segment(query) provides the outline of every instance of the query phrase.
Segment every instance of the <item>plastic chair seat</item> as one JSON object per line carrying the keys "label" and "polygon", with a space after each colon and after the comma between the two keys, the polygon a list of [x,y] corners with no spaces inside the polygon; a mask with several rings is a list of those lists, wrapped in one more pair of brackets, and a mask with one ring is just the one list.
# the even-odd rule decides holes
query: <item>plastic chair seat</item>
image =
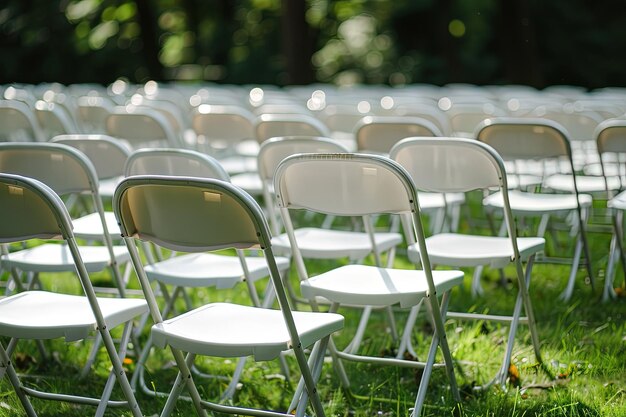
{"label": "plastic chair seat", "polygon": [[[63,272],[75,270],[74,262],[68,246],[64,244],[43,244],[38,246],[5,255],[1,257],[3,267],[9,268],[15,267],[23,271],[46,272]],[[111,260],[106,246],[80,246],[79,251],[88,272],[97,272],[103,270],[105,267],[110,266]],[[118,263],[126,262],[130,260],[130,256],[125,246],[113,246],[114,256]]]}
{"label": "plastic chair seat", "polygon": [[[208,356],[233,357],[254,356],[255,360],[268,360],[276,358],[281,352],[292,348],[288,331],[281,311],[224,303],[215,303],[200,307],[152,327],[152,334],[155,345],[163,348],[167,345],[180,350]],[[344,319],[341,315],[335,314],[292,311],[294,321],[303,346],[308,346],[320,339],[342,328]]]}
{"label": "plastic chair seat", "polygon": [[[89,304],[87,297],[83,296],[54,293],[43,291],[27,291],[0,300],[0,334],[8,337],[22,339],[50,339],[64,337],[68,342],[83,339],[97,330],[97,326],[92,309]],[[98,303],[108,328],[113,328],[136,317],[148,311],[147,303],[144,299],[98,298]]]}
{"label": "plastic chair seat", "polygon": [[[372,252],[372,245],[369,236],[365,233],[335,230],[312,228],[301,228],[295,230],[295,236],[303,258],[328,259],[335,259],[341,257],[347,257],[353,260],[358,260],[363,258]],[[380,252],[384,252],[403,242],[402,237],[399,233],[375,233],[375,240],[377,248]],[[286,233],[279,236],[272,238],[272,245],[277,252],[282,253],[291,252],[291,247]]]}
{"label": "plastic chair seat", "polygon": [[[428,286],[424,271],[380,268],[366,265],[346,265],[308,279],[301,283],[301,291],[303,296],[309,299],[320,296],[343,305],[350,304],[378,306],[387,306],[398,304],[405,309],[418,304],[428,293]],[[443,293],[462,283],[464,275],[463,271],[433,271],[433,279],[438,293]]]}
{"label": "plastic chair seat", "polygon": [[[571,211],[577,209],[576,198],[575,194],[548,194],[523,192],[515,190],[511,190],[508,192],[511,211],[520,214],[526,213],[535,215],[542,214],[551,214],[560,211]],[[484,206],[494,208],[503,209],[503,200],[501,192],[497,192],[486,197],[483,201]],[[579,202],[581,207],[590,207],[592,203],[592,197],[587,194],[579,194]]]}
{"label": "plastic chair seat", "polygon": [[[576,184],[579,192],[583,193],[598,192],[606,191],[607,187],[603,176],[588,176],[576,175]],[[557,174],[548,177],[543,184],[549,188],[557,191],[574,192],[572,175]],[[609,177],[606,179],[611,190],[619,190],[621,187],[620,179],[617,177]]]}
{"label": "plastic chair seat", "polygon": [[[102,223],[98,213],[95,212],[73,220],[74,231],[74,235],[80,238],[91,240],[101,240],[104,233]],[[104,211],[104,216],[109,234],[114,238],[119,238],[121,232],[116,218],[113,212]]]}
{"label": "plastic chair seat", "polygon": [[[220,255],[208,253],[191,253],[171,258],[145,267],[146,275],[152,280],[157,280],[166,284],[187,287],[206,287],[215,286],[219,289],[233,288],[238,283],[244,281],[244,273],[239,258],[235,256]],[[250,279],[254,281],[269,276],[269,271],[265,257],[246,257],[246,262],[250,275]],[[289,267],[289,259],[282,257],[275,257],[278,268],[282,271]]]}
{"label": "plastic chair seat", "polygon": [[[426,238],[427,249],[432,264],[445,265],[455,267],[470,267],[482,265],[489,265],[494,268],[501,268],[511,263],[513,254],[511,239],[507,237],[480,236],[448,233],[443,233]],[[517,239],[520,254],[522,262],[532,255],[544,249],[546,239],[538,237],[523,237]],[[416,264],[420,262],[419,252],[416,245],[411,245],[408,250],[409,259]]]}

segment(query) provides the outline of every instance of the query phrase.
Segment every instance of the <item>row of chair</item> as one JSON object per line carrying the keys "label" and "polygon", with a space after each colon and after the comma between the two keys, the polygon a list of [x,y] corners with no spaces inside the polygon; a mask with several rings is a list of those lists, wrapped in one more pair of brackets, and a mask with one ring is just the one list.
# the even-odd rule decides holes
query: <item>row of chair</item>
{"label": "row of chair", "polygon": [[[246,193],[221,179],[203,179],[196,175],[177,179],[170,176],[130,176],[116,187],[113,206],[130,256],[148,303],[135,299],[96,299],[65,207],[53,190],[35,180],[13,174],[2,174],[3,218],[15,220],[3,223],[3,244],[28,238],[63,236],[67,242],[97,323],[87,320],[77,325],[71,302],[54,317],[48,315],[49,293],[29,290],[0,300],[3,335],[12,338],[3,356],[3,365],[28,414],[35,415],[25,394],[45,396],[20,384],[9,360],[19,338],[47,339],[61,336],[71,340],[83,338],[90,330],[98,329],[115,367],[101,400],[76,399],[85,404],[99,404],[100,414],[109,405],[122,405],[107,399],[116,378],[122,385],[130,408],[138,416],[138,407],[127,382],[115,363],[123,358],[126,343],[133,333],[126,329],[119,353],[114,350],[108,330],[118,324],[126,323],[149,308],[154,323],[151,337],[157,346],[170,345],[180,371],[175,390],[171,392],[165,409],[171,410],[182,388],[186,386],[201,416],[205,406],[221,412],[229,407],[201,401],[189,372],[195,353],[231,357],[253,355],[259,359],[273,358],[286,349],[294,349],[303,377],[291,406],[299,415],[305,412],[307,395],[317,415],[324,415],[315,388],[326,346],[338,365],[344,359],[364,360],[356,356],[358,343],[346,350],[338,350],[328,335],[342,326],[342,317],[331,313],[291,313],[274,254],[275,241],[261,209]],[[414,413],[419,415],[438,346],[442,349],[454,399],[459,400],[450,353],[443,326],[451,289],[462,282],[463,273],[456,271],[432,271],[429,252],[436,253],[436,263],[457,266],[486,263],[499,267],[514,261],[519,287],[518,301],[511,316],[510,340],[496,382],[504,384],[517,324],[521,320],[529,323],[538,360],[539,345],[527,289],[533,255],[544,247],[542,238],[517,238],[506,192],[503,199],[509,237],[493,238],[498,251],[469,251],[477,247],[475,237],[455,235],[458,244],[468,238],[461,260],[457,253],[437,254],[435,236],[426,240],[419,215],[418,188],[436,192],[464,192],[473,188],[507,187],[503,162],[493,149],[470,139],[404,139],[390,153],[401,165],[386,157],[357,154],[300,154],[279,162],[273,186],[287,232],[289,246],[302,281],[301,292],[316,308],[319,297],[331,302],[330,311],[336,311],[340,305],[361,305],[367,308],[392,306],[413,307],[403,333],[409,335],[423,300],[436,328],[426,361],[417,362],[398,359],[366,358],[374,362],[425,368]],[[144,266],[138,254],[135,238],[173,250],[194,253],[234,246],[239,249],[258,246],[265,252],[273,287],[283,313],[260,313],[256,306],[249,317],[247,308],[219,304],[204,306],[165,321],[168,311],[159,309],[148,278],[164,283],[174,283],[159,275],[157,265]],[[406,239],[418,256],[422,270],[416,272],[377,266],[350,265],[308,278],[299,244],[305,240],[292,225],[290,210],[304,208],[335,216],[369,216],[381,213],[402,215]],[[71,161],[79,161],[95,186],[98,182],[92,166],[82,154],[62,145],[5,144],[0,150],[11,153],[11,161],[21,160],[19,153],[34,154],[40,172],[28,172],[46,183],[51,171],[58,168],[80,178]],[[322,339],[307,367],[302,348]],[[119,301],[119,310],[100,316],[97,312],[112,300]],[[339,366],[342,385],[349,388],[347,373]],[[77,190],[52,182],[59,192]],[[2,172],[20,171],[15,161],[13,166],[3,167]],[[260,346],[251,340],[253,336],[264,338]],[[276,331],[272,331],[270,320],[277,320]],[[189,282],[179,281],[173,285],[188,286]],[[523,305],[528,317],[520,317]],[[247,326],[241,331],[233,331],[240,325]],[[185,359],[180,350],[192,354]],[[521,263],[528,259],[525,273]],[[481,244],[490,240],[480,236]]]}

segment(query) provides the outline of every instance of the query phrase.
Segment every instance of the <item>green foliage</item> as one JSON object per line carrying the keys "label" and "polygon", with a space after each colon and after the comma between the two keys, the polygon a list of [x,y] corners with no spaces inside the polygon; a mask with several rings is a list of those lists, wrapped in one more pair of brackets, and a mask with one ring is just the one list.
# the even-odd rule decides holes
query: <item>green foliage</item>
{"label": "green foliage", "polygon": [[[282,84],[290,78],[286,73],[289,60],[305,60],[304,65],[314,69],[314,81],[348,84],[357,82],[390,84],[467,82],[478,84],[522,83],[541,87],[554,84],[571,84],[593,87],[626,85],[623,73],[626,24],[623,15],[615,12],[618,2],[601,3],[523,0],[500,2],[492,0],[399,1],[359,0],[308,0],[302,17],[283,14],[283,0],[218,0],[210,2],[198,0],[62,0],[43,2],[27,1],[6,2],[0,6],[0,50],[6,58],[0,70],[0,83],[22,82],[109,83],[121,76],[141,83],[149,79]],[[311,39],[298,39],[306,53],[302,56],[292,56],[285,52],[284,37],[304,35]],[[308,27],[298,34],[284,33],[286,20],[301,19]]]}

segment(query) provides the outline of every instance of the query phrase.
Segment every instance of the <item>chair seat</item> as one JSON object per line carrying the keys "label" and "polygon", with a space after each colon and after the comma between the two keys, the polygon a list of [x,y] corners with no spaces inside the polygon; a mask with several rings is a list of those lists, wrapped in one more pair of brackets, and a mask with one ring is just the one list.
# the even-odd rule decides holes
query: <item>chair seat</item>
{"label": "chair seat", "polygon": [[[203,306],[152,327],[152,334],[155,345],[162,347],[169,345],[182,351],[211,356],[228,357],[254,356],[255,360],[270,360],[275,358],[283,351],[290,349],[290,338],[281,311],[223,303],[216,303]],[[303,346],[309,346],[320,339],[343,327],[343,316],[336,314],[327,313],[297,312],[293,311],[293,317]]]}
{"label": "chair seat", "polygon": [[[28,339],[50,339],[62,337],[69,341],[84,339],[97,329],[96,321],[87,298],[83,296],[54,293],[43,291],[26,291],[0,300],[0,335],[13,338]],[[108,328],[111,329],[131,319],[148,311],[148,307],[146,301],[142,299],[120,298],[98,298],[98,303]]]}
{"label": "chair seat", "polygon": [[[516,190],[510,190],[508,193],[511,210],[517,214],[527,214],[538,215],[548,213],[553,213],[559,211],[569,211],[577,209],[576,198],[574,194],[556,194],[534,193],[524,192]],[[487,207],[503,209],[503,201],[501,191],[488,196],[483,200],[483,204]],[[592,203],[592,197],[587,194],[579,194],[579,200],[581,207],[589,207]]]}
{"label": "chair seat", "polygon": [[263,191],[263,186],[262,181],[258,173],[254,172],[245,172],[247,173],[236,174],[231,177],[231,183],[241,188],[247,192],[251,195],[256,196],[260,196]]}
{"label": "chair seat", "polygon": [[[424,271],[420,270],[406,270],[382,268],[364,265],[346,265],[308,279],[301,283],[301,291],[303,296],[309,299],[321,296],[333,302],[337,302],[344,305],[357,305],[388,306],[396,304],[406,308],[416,305],[428,294],[428,286]],[[442,293],[462,283],[464,275],[463,271],[433,271],[433,279],[438,292]]]}
{"label": "chair seat", "polygon": [[446,205],[451,206],[463,204],[465,201],[465,193],[441,193],[419,192],[418,196],[419,200],[420,210],[429,210],[442,208],[446,206]]}
{"label": "chair seat", "polygon": [[[314,228],[301,228],[294,231],[301,253],[304,258],[324,259],[335,259],[341,257],[347,257],[353,260],[358,260],[363,258],[372,252],[372,247],[370,239],[367,233],[334,230]],[[382,252],[388,250],[402,242],[402,236],[398,233],[375,233],[375,240],[378,250]],[[282,234],[279,236],[272,238],[272,245],[277,253],[289,253],[291,250],[287,234]]]}
{"label": "chair seat", "polygon": [[[8,268],[15,267],[23,271],[44,272],[60,272],[75,271],[75,265],[68,246],[64,244],[44,244],[27,249],[1,256],[3,268]],[[107,247],[103,246],[80,246],[79,249],[82,260],[88,272],[98,272],[109,266],[111,262]],[[130,258],[126,246],[113,246],[114,255],[118,263],[129,262]]]}
{"label": "chair seat", "polygon": [[[512,262],[513,251],[510,238],[506,237],[479,236],[448,233],[442,233],[427,238],[426,243],[430,262],[434,265],[443,265],[455,267],[472,267],[482,265],[489,265],[494,268],[501,268]],[[537,237],[524,237],[516,239],[522,260],[526,260],[529,256],[543,250],[546,239]],[[409,259],[416,264],[420,262],[418,247],[414,244],[409,247],[408,252]]]}
{"label": "chair seat", "polygon": [[[149,279],[156,280],[168,284],[187,287],[208,287],[215,286],[219,289],[231,288],[244,280],[244,273],[239,258],[235,256],[220,255],[208,253],[191,253],[168,259],[164,261],[149,265],[144,268]],[[255,281],[270,275],[265,257],[246,257],[246,261],[249,271],[251,280]],[[289,259],[282,257],[275,257],[277,265],[280,271],[286,270],[289,266]]]}
{"label": "chair seat", "polygon": [[[585,193],[600,192],[606,191],[606,184],[603,176],[588,176],[578,175],[576,178],[576,184],[579,192]],[[574,192],[572,176],[568,175],[559,174],[550,176],[545,180],[544,185],[549,188],[556,191],[570,192]],[[611,190],[617,190],[621,188],[620,178],[616,177],[608,177],[608,185]]]}
{"label": "chair seat", "polygon": [[[72,222],[74,227],[74,235],[77,237],[88,240],[98,240],[102,241],[104,233],[101,221],[98,213],[92,213],[73,220]],[[111,237],[115,239],[120,237],[121,233],[117,220],[113,212],[105,211],[104,214],[108,231]]]}

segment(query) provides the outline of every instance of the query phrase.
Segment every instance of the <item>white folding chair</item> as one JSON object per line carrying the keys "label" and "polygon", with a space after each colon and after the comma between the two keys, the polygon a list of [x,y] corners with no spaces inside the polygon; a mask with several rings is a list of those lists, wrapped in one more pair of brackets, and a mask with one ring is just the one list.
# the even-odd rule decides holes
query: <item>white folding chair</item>
{"label": "white folding chair", "polygon": [[[605,283],[601,300],[605,301],[616,296],[613,286],[617,260],[621,259],[622,270],[626,272],[626,258],[624,251],[623,215],[626,210],[626,167],[626,120],[620,119],[612,119],[600,123],[595,132],[597,147],[601,162],[602,173],[606,183],[606,189],[610,191],[607,206],[611,211],[613,231],[610,245],[609,256],[605,277]],[[615,194],[614,188],[610,184],[611,179],[619,184],[619,193]],[[608,158],[607,155],[613,155],[613,158]]]}
{"label": "white folding chair", "polygon": [[[180,296],[184,298],[188,310],[192,307],[187,289],[208,288],[229,289],[245,281],[253,306],[259,307],[272,305],[274,295],[269,284],[263,302],[259,297],[254,283],[270,275],[266,259],[258,256],[249,256],[241,249],[235,249],[236,256],[210,253],[190,253],[163,259],[159,247],[153,249],[144,244],[148,264],[144,267],[147,277],[153,282],[157,282],[167,302],[161,314],[166,317],[173,312],[175,300]],[[211,178],[228,182],[228,175],[216,159],[192,150],[172,149],[144,149],[133,152],[129,157],[125,167],[126,177],[141,175],[157,175]],[[146,343],[137,363],[137,369],[131,382],[133,388],[139,382],[142,389],[146,394],[154,395],[154,389],[146,385],[144,378],[144,365],[150,350],[151,340]],[[245,359],[239,362],[235,375],[222,395],[223,399],[232,397],[245,364]],[[289,267],[289,259],[282,257],[274,257],[279,273],[285,274]],[[166,284],[173,287],[171,291],[167,290]],[[285,365],[284,371],[288,373]]]}
{"label": "white folding chair", "polygon": [[[339,315],[291,311],[277,265],[274,259],[269,228],[258,204],[246,193],[228,183],[218,180],[183,177],[136,176],[125,179],[119,185],[114,198],[114,209],[118,217],[154,322],[151,333],[156,345],[160,347],[169,346],[179,370],[178,375],[161,416],[168,416],[186,385],[198,415],[206,416],[205,408],[220,412],[261,416],[292,415],[218,404],[202,400],[195,385],[189,369],[196,355],[228,357],[254,356],[256,360],[268,360],[276,358],[284,351],[293,350],[316,415],[324,415],[315,380],[322,363],[329,335],[343,327],[343,318]],[[274,310],[224,303],[207,304],[169,320],[163,320],[134,241],[136,238],[155,243],[171,250],[195,253],[234,247],[240,249],[256,247],[264,251],[280,310]],[[319,341],[310,358],[310,368],[304,354],[304,349]],[[161,218],[163,222],[153,222],[154,218]],[[189,352],[185,358],[182,352]]]}
{"label": "white folding chair", "polygon": [[[342,384],[347,390],[350,386],[350,381],[341,363],[341,359],[424,369],[415,403],[414,417],[420,414],[438,346],[441,347],[454,399],[460,401],[454,373],[452,360],[445,335],[444,322],[450,291],[453,287],[462,283],[463,273],[459,271],[431,271],[430,265],[426,251],[422,251],[424,269],[420,271],[395,269],[388,267],[360,265],[347,265],[310,277],[305,265],[299,237],[293,227],[290,210],[303,209],[340,216],[367,216],[380,213],[399,214],[411,217],[406,226],[407,240],[411,243],[415,242],[424,250],[424,236],[419,215],[418,196],[412,181],[406,171],[396,163],[386,158],[375,155],[355,154],[298,154],[283,160],[276,170],[274,185],[279,206],[292,249],[294,261],[301,279],[301,291],[316,311],[318,296],[332,302],[330,310],[335,312],[340,305],[389,307],[395,305],[405,308],[421,305],[424,300],[434,324],[435,330],[426,361],[422,362],[397,358],[384,358],[362,355],[354,348],[339,352],[331,341],[330,347]],[[437,298],[438,294],[443,294],[441,307]],[[405,333],[411,333],[412,327],[405,328]]]}
{"label": "white folding chair", "polygon": [[[562,300],[569,300],[573,293],[576,275],[584,251],[585,263],[592,285],[596,282],[593,273],[586,229],[587,220],[592,203],[591,195],[580,193],[574,168],[571,149],[567,134],[560,125],[549,120],[526,118],[497,118],[485,120],[477,129],[476,137],[479,141],[489,144],[504,158],[509,161],[522,160],[538,160],[546,167],[552,160],[555,170],[564,164],[570,171],[571,193],[537,193],[509,190],[509,198],[511,209],[515,215],[522,217],[540,217],[541,221],[538,227],[537,236],[545,236],[551,215],[573,215],[571,233],[577,237],[573,258],[566,261],[572,265],[567,285],[561,295]],[[484,200],[484,206],[490,209],[502,210],[503,205],[501,193],[493,193]],[[548,262],[559,262],[563,260],[552,257],[542,256],[542,260]]]}
{"label": "white folding chair", "polygon": [[[505,171],[502,159],[493,148],[475,140],[458,138],[406,138],[391,149],[390,156],[406,168],[415,182],[417,189],[432,192],[461,192],[496,187],[501,191],[507,237],[482,236],[454,233],[442,233],[428,237],[425,242],[431,264],[455,267],[475,267],[485,265],[500,269],[513,263],[517,279],[517,298],[511,316],[503,316],[449,312],[448,316],[463,319],[473,319],[492,320],[510,323],[509,337],[501,367],[492,383],[505,384],[508,373],[518,322],[528,323],[536,358],[541,363],[539,342],[531,302],[528,291],[533,262],[536,253],[543,250],[545,243],[544,238],[518,238],[515,223],[509,201]],[[425,249],[414,244],[409,247],[408,254],[410,260],[418,264]],[[522,306],[526,313],[526,317],[521,316]],[[525,260],[526,269],[522,264]]]}
{"label": "white folding chair", "polygon": [[[5,244],[35,239],[64,239],[68,248],[67,257],[74,264],[85,296],[63,294],[44,291],[25,291],[0,300],[0,336],[10,338],[6,350],[4,344],[0,341],[0,377],[7,375],[27,415],[32,417],[37,415],[27,396],[50,400],[72,402],[80,404],[97,406],[96,416],[103,416],[107,407],[126,407],[137,417],[142,415],[122,366],[131,332],[133,318],[149,311],[146,302],[141,299],[97,298],[90,280],[88,270],[82,259],[81,251],[72,232],[72,222],[63,202],[49,187],[34,179],[8,174],[0,174],[0,231],[0,243]],[[13,366],[11,356],[20,340],[42,340],[64,338],[68,342],[84,339],[95,332],[102,338],[113,368],[100,398],[45,392],[23,385]],[[124,330],[117,352],[110,331],[124,323]],[[110,396],[117,380],[123,392],[126,401],[111,401]]]}
{"label": "white folding chair", "polygon": [[[91,204],[99,220],[102,233],[98,237],[105,245],[80,245],[80,249],[84,264],[89,272],[103,271],[108,267],[111,271],[116,293],[125,296],[125,285],[119,270],[118,266],[129,261],[129,255],[124,246],[114,246],[106,223],[102,201],[99,195],[97,174],[92,164],[86,156],[76,149],[62,144],[50,143],[0,143],[0,172],[11,173],[35,178],[47,184],[59,195],[84,194],[91,196]],[[38,284],[37,274],[43,272],[55,272],[68,271],[73,272],[75,268],[70,255],[68,246],[51,243],[46,243],[30,248],[2,254],[3,267],[13,270],[14,282],[21,291],[22,287],[19,271],[32,274],[32,278],[26,287],[28,288]]]}
{"label": "white folding chair", "polygon": [[[332,226],[334,216],[328,215],[319,227],[309,225],[298,228],[294,231],[299,241],[299,249],[304,259],[331,259],[348,258],[350,263],[361,263],[369,255],[373,255],[377,266],[383,266],[383,255],[387,253],[387,266],[392,265],[395,255],[395,249],[402,241],[402,234],[395,232],[375,232],[372,219],[368,216],[363,216],[363,225],[358,224],[347,230]],[[280,254],[291,254],[292,248],[287,235],[283,230],[275,205],[276,198],[273,183],[275,170],[283,159],[297,153],[347,153],[346,149],[332,139],[317,137],[295,136],[271,138],[263,143],[259,152],[258,165],[262,183],[263,195],[274,236],[272,242],[276,252]],[[353,350],[357,349],[374,306],[369,306],[364,308],[357,335],[352,346]],[[392,337],[397,338],[396,326],[390,307],[387,311]],[[293,299],[299,300],[292,288],[290,284],[287,287]],[[357,230],[363,227],[363,231]]]}

